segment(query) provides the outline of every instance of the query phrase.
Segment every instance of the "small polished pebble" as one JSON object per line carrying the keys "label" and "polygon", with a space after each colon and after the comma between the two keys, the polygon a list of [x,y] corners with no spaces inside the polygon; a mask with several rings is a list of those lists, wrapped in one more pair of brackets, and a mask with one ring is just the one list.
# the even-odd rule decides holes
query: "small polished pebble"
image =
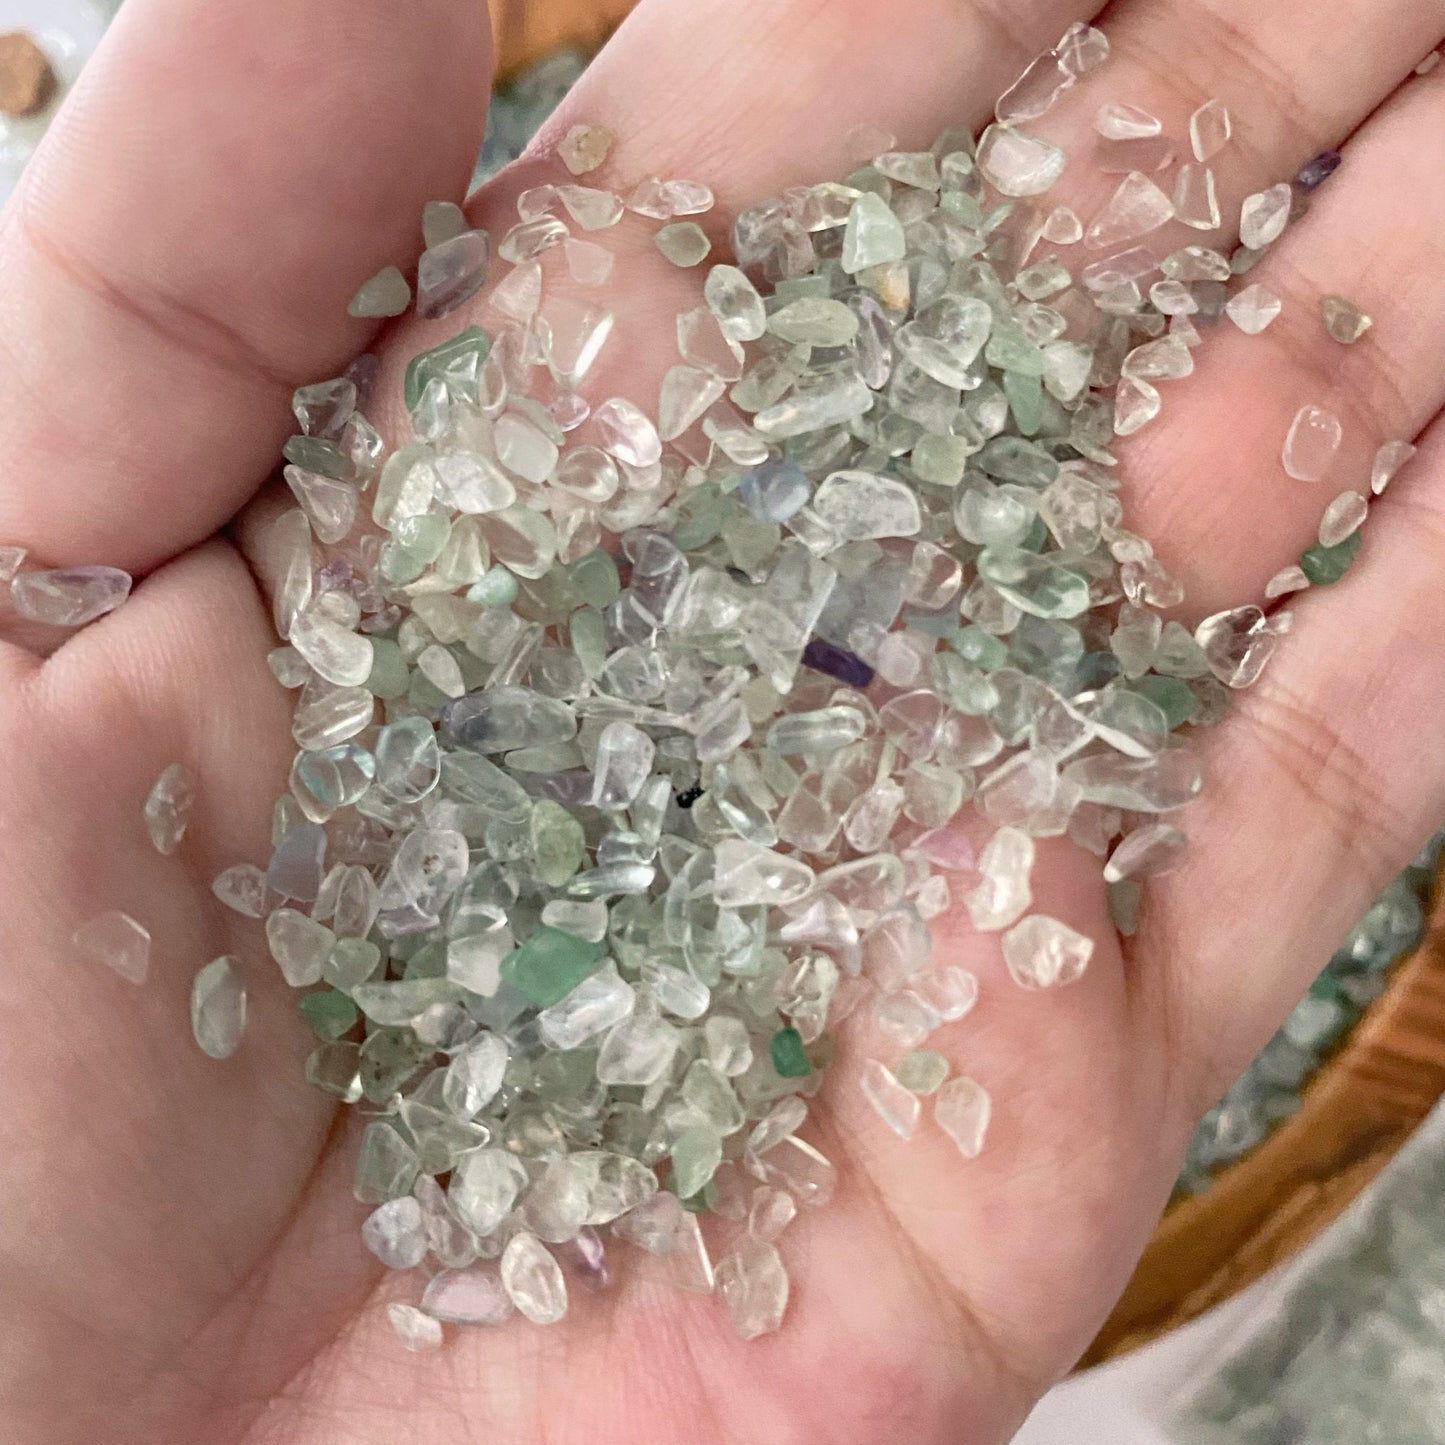
{"label": "small polished pebble", "polygon": [[1283,465],[1289,476],[1301,481],[1319,481],[1328,473],[1341,446],[1343,431],[1339,418],[1326,408],[1316,405],[1307,405],[1298,412],[1292,423],[1284,445]]}

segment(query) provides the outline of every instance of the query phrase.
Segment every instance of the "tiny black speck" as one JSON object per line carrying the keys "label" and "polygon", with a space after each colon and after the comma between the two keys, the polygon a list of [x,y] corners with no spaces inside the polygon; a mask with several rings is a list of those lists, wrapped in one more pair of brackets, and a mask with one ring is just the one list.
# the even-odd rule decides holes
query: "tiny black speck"
{"label": "tiny black speck", "polygon": [[677,795],[676,800],[678,806],[685,810],[690,809],[702,796],[704,791],[701,787],[695,786]]}

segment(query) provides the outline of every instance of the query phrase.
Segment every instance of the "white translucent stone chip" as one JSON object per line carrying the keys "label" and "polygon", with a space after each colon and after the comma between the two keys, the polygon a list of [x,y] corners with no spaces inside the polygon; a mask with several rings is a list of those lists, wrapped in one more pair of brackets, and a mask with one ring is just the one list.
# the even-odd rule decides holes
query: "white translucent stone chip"
{"label": "white translucent stone chip", "polygon": [[1026,989],[1043,989],[1067,985],[1081,977],[1094,951],[1094,941],[1072,929],[1058,920],[1042,914],[1033,914],[1003,935],[1002,944],[1005,961],[1015,982]]}
{"label": "white translucent stone chip", "polygon": [[1117,102],[1108,102],[1100,106],[1095,117],[1095,129],[1104,137],[1116,140],[1159,135],[1162,129],[1162,123],[1158,118],[1134,106]]}
{"label": "white translucent stone chip", "polygon": [[1195,159],[1201,163],[1208,162],[1228,144],[1232,133],[1232,123],[1229,111],[1218,99],[1211,99],[1198,108],[1191,117],[1189,124],[1191,146]]}
{"label": "white translucent stone chip", "polygon": [[915,1132],[921,1109],[918,1096],[903,1086],[891,1071],[877,1059],[870,1059],[864,1065],[860,1083],[864,1096],[877,1114],[890,1129],[901,1138],[910,1140]]}
{"label": "white translucent stone chip", "polygon": [[410,1269],[421,1263],[427,1252],[427,1238],[421,1204],[410,1195],[382,1203],[362,1225],[362,1239],[368,1249],[387,1267],[393,1269]]}
{"label": "white translucent stone chip", "polygon": [[389,1321],[402,1344],[410,1351],[417,1353],[428,1353],[441,1349],[444,1335],[441,1322],[413,1306],[400,1303],[391,1303],[387,1307]]}
{"label": "white translucent stone chip", "polygon": [[191,1016],[194,1036],[202,1051],[214,1059],[229,1058],[238,1048],[245,1029],[247,1013],[247,992],[239,972],[238,960],[224,956],[214,960],[201,969],[192,985]]}
{"label": "white translucent stone chip", "polygon": [[1203,620],[1195,630],[1195,638],[1216,678],[1228,687],[1241,688],[1253,685],[1291,627],[1292,617],[1287,611],[1268,616],[1255,605],[1246,605],[1215,614]]}
{"label": "white translucent stone chip", "polygon": [[182,764],[172,764],[163,770],[147,797],[143,812],[148,833],[157,852],[166,857],[174,853],[185,835],[195,796],[194,778]]}
{"label": "white translucent stone chip", "polygon": [[109,967],[126,980],[137,985],[144,984],[148,976],[151,941],[150,934],[141,924],[123,912],[111,911],[89,920],[76,930],[73,941],[78,950],[87,957]]}
{"label": "white translucent stone chip", "polygon": [[743,1340],[751,1340],[778,1329],[786,1311],[789,1295],[789,1280],[780,1255],[773,1245],[764,1240],[744,1236],[733,1253],[720,1260],[716,1268],[716,1285],[735,1331]]}
{"label": "white translucent stone chip", "polygon": [[542,1243],[531,1234],[519,1233],[512,1238],[503,1253],[500,1267],[503,1286],[519,1312],[536,1324],[552,1324],[563,1318],[568,1307],[566,1284],[559,1264]]}
{"label": "white translucent stone chip", "polygon": [[1107,250],[1126,245],[1156,230],[1174,216],[1174,204],[1170,197],[1146,175],[1131,171],[1120,184],[1114,195],[1089,228],[1085,235],[1085,246],[1098,250]]}
{"label": "white translucent stone chip", "polygon": [[80,566],[43,571],[18,573],[10,582],[11,602],[17,614],[27,620],[50,625],[71,628],[83,626],[115,610],[129,597],[132,577],[120,569],[102,566]]}
{"label": "white translucent stone chip", "polygon": [[505,1323],[515,1312],[515,1307],[502,1282],[497,1265],[489,1261],[471,1267],[445,1270],[434,1276],[427,1284],[422,1302],[426,1311],[437,1320],[470,1327],[495,1327]]}
{"label": "white translucent stone chip", "polygon": [[1182,830],[1172,824],[1156,823],[1133,829],[1114,850],[1104,870],[1104,880],[1110,884],[1132,877],[1156,876],[1172,869],[1182,856],[1187,840]]}
{"label": "white translucent stone chip", "polygon": [[662,447],[656,426],[635,404],[623,398],[611,398],[594,409],[590,423],[596,430],[605,451],[627,465],[642,468],[651,466],[660,460]]}
{"label": "white translucent stone chip", "polygon": [[558,154],[569,171],[574,175],[586,174],[600,167],[606,158],[614,139],[612,132],[603,126],[586,123],[573,125],[564,135],[558,146]]}
{"label": "white translucent stone chip", "polygon": [[1377,452],[1372,465],[1371,491],[1375,496],[1383,493],[1400,469],[1417,454],[1417,446],[1405,441],[1392,441],[1384,444]]}
{"label": "white translucent stone chip", "polygon": [[917,496],[912,489],[896,479],[864,471],[843,471],[833,473],[820,484],[813,498],[813,510],[840,539],[853,541],[917,535],[922,524]]}
{"label": "white translucent stone chip", "polygon": [[1282,569],[1273,576],[1266,585],[1264,595],[1268,601],[1303,590],[1311,586],[1308,577],[1297,564],[1292,564]]}
{"label": "white translucent stone chip", "polygon": [[1260,284],[1254,283],[1231,296],[1225,305],[1225,312],[1238,329],[1248,335],[1260,334],[1281,314],[1282,303],[1279,297]]}
{"label": "white translucent stone chip", "polygon": [[943,1084],[934,1097],[934,1115],[939,1126],[953,1141],[965,1159],[975,1159],[981,1154],[991,1117],[992,1102],[988,1092],[974,1080],[966,1077],[958,1077]]}
{"label": "white translucent stone chip", "polygon": [[1064,71],[1075,80],[1104,65],[1110,54],[1110,44],[1106,35],[1100,30],[1083,22],[1073,22],[1063,35],[1054,50]]}
{"label": "white translucent stone chip", "polygon": [[1241,244],[1253,250],[1262,250],[1279,238],[1288,223],[1293,202],[1293,192],[1289,184],[1281,183],[1263,192],[1250,195],[1242,204],[1239,232]]}
{"label": "white translucent stone chip", "polygon": [[1012,124],[1039,118],[1050,110],[1064,91],[1074,84],[1076,78],[1066,70],[1057,55],[1051,51],[1036,58],[1000,98],[995,106],[995,117],[1002,124]]}
{"label": "white translucent stone chip", "polygon": [[1319,481],[1329,472],[1341,445],[1343,434],[1341,422],[1335,414],[1318,405],[1306,405],[1296,414],[1286,438],[1282,455],[1283,466],[1289,476],[1301,481]]}
{"label": "white translucent stone chip", "polygon": [[1368,503],[1365,497],[1352,490],[1341,493],[1330,503],[1323,514],[1318,533],[1319,546],[1329,548],[1338,545],[1359,530],[1368,516]]}
{"label": "white translucent stone chip", "polygon": [[1008,126],[995,124],[988,128],[979,142],[978,165],[985,178],[1004,196],[1028,197],[1042,194],[1050,189],[1062,174],[1066,163],[1066,153],[1047,142]]}
{"label": "white translucent stone chip", "polygon": [[8,545],[0,545],[0,584],[8,585],[18,572],[28,555],[28,548]]}

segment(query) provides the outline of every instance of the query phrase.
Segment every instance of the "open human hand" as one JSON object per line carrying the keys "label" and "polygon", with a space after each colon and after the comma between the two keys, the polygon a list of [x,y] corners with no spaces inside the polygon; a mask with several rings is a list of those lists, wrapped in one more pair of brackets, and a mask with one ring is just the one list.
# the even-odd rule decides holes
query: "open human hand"
{"label": "open human hand", "polygon": [[[935,951],[984,979],[980,1008],[932,1042],[994,1094],[995,1124],[983,1156],[965,1163],[945,1137],[893,1140],[843,1079],[819,1096],[810,1127],[841,1173],[835,1199],[788,1232],[794,1299],[782,1331],[744,1345],[710,1302],[627,1277],[553,1327],[464,1332],[434,1356],[402,1353],[380,1307],[399,1288],[360,1247],[349,1183],[357,1140],[344,1115],[300,1081],[307,1039],[281,976],[257,961],[246,1045],[220,1066],[198,1053],[186,1023],[189,979],[207,958],[258,954],[257,928],[217,905],[209,881],[228,864],[266,855],[270,807],[289,763],[288,703],[263,661],[272,643],[263,524],[245,519],[288,431],[290,391],[375,349],[389,395],[405,358],[466,318],[376,331],[344,310],[361,280],[416,253],[422,203],[460,193],[476,153],[488,79],[488,16],[475,0],[130,0],[0,221],[1,542],[25,545],[39,565],[108,562],[143,578],[126,607],[59,645],[0,616],[0,740],[10,764],[0,799],[0,1096],[1,1418],[6,1445],[349,1445],[688,1441],[847,1445],[984,1445],[1004,1439],[1086,1345],[1121,1288],[1167,1195],[1193,1123],[1272,1031],[1332,946],[1445,812],[1445,777],[1432,729],[1445,704],[1445,622],[1435,596],[1445,560],[1445,439],[1440,435],[1445,79],[1410,72],[1445,33],[1441,0],[1349,0],[1324,15],[1306,0],[1116,0],[1104,20],[1115,54],[1036,128],[1066,138],[1115,98],[1157,113],[1175,135],[1202,101],[1220,96],[1236,123],[1220,194],[1225,215],[1326,148],[1341,147],[1345,165],[1255,275],[1286,301],[1281,320],[1257,339],[1223,328],[1205,340],[1196,376],[1122,452],[1126,516],[1187,585],[1186,619],[1261,598],[1266,579],[1311,544],[1327,495],[1280,472],[1279,444],[1300,405],[1327,402],[1346,422],[1339,476],[1362,479],[1382,441],[1421,436],[1421,456],[1372,510],[1359,563],[1341,584],[1297,599],[1295,629],[1262,680],[1201,743],[1209,788],[1185,816],[1192,846],[1178,871],[1149,885],[1138,935],[1099,946],[1084,980],[1058,993],[1022,994],[959,909],[938,921]],[[476,223],[505,230],[521,189],[563,175],[551,150],[567,124],[593,120],[618,135],[604,178],[623,189],[648,173],[705,180],[728,211],[849,166],[844,133],[873,121],[913,148],[956,121],[980,125],[1021,65],[1098,7],[1070,0],[643,0],[528,156],[472,198]],[[694,275],[670,271],[633,217],[615,231],[618,328],[606,385],[650,399]],[[151,983],[138,991],[73,957],[76,923],[112,907],[143,917],[155,940]],[[1112,939],[1097,860],[1060,841],[1045,846],[1036,892],[1090,936]],[[168,859],[145,844],[139,808],[157,773],[181,759],[204,781],[186,844]],[[1320,293],[1345,293],[1376,320],[1350,350],[1323,337]],[[1065,179],[1086,215],[1107,182]]]}

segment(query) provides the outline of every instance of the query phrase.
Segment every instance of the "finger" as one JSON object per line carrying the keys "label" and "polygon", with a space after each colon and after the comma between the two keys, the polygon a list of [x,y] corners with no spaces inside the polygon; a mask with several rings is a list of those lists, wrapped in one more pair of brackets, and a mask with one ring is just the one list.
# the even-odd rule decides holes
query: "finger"
{"label": "finger", "polygon": [[0,444],[7,458],[7,484],[0,492],[0,536],[53,564],[100,562],[143,571],[215,531],[253,490],[293,425],[287,401],[296,385],[335,374],[370,338],[376,326],[348,318],[345,306],[360,284],[387,262],[406,266],[420,247],[419,215],[426,199],[461,195],[470,174],[484,117],[490,40],[484,5],[454,0],[319,0],[301,7],[283,0],[130,0],[33,163],[0,225],[0,304],[7,319],[0,379]]}
{"label": "finger", "polygon": [[946,126],[984,123],[1000,91],[1074,21],[1087,20],[1104,7],[1094,0],[915,0],[903,8],[853,0],[820,4],[805,0],[698,0],[683,7],[666,0],[643,0],[572,90],[531,149],[546,156],[569,127],[581,120],[605,124],[619,137],[605,172],[619,186],[648,174],[695,177],[713,187],[724,215],[792,184],[848,173],[866,158],[848,132],[863,124],[880,127],[906,148],[926,147]]}
{"label": "finger", "polygon": [[[1434,140],[1445,117],[1445,79],[1434,73],[1410,82],[1345,146],[1343,167],[1319,192],[1309,213],[1248,276],[1284,302],[1279,319],[1259,336],[1246,336],[1227,321],[1197,350],[1198,372],[1169,397],[1160,420],[1131,440],[1127,454],[1129,524],[1159,543],[1160,554],[1184,578],[1189,608],[1202,615],[1260,595],[1269,576],[1314,544],[1326,505],[1347,489],[1369,496],[1372,459],[1384,441],[1415,438],[1445,403],[1445,381],[1438,364],[1440,324],[1445,317],[1445,274],[1439,264],[1439,236],[1445,224],[1445,160]],[[1283,470],[1282,448],[1295,414],[1305,405],[1325,406],[1343,423],[1343,442],[1331,467],[1317,483],[1296,481]],[[1326,294],[1343,295],[1373,318],[1374,326],[1354,345],[1341,345],[1326,333],[1320,303]]]}
{"label": "finger", "polygon": [[[28,759],[7,786],[5,829],[0,834],[0,898],[6,901],[7,942],[27,965],[0,978],[0,1033],[7,1039],[5,1089],[14,1106],[0,1127],[7,1164],[0,1185],[7,1279],[41,1281],[1,1371],[13,1382],[38,1380],[42,1362],[86,1350],[105,1389],[128,1399],[214,1321],[246,1272],[274,1243],[309,1175],[333,1112],[330,1102],[294,1086],[308,1043],[291,989],[256,944],[258,925],[224,909],[210,894],[210,879],[239,860],[264,864],[270,841],[264,804],[285,784],[288,702],[263,662],[269,625],[246,569],[232,549],[213,542],[149,577],[123,609],[86,630],[6,696],[0,739]],[[205,1057],[192,1039],[188,1013],[190,985],[200,966],[223,952],[239,956],[250,999],[245,1047],[223,1065]],[[114,908],[135,917],[151,934],[150,979],[140,988],[114,975],[72,942],[76,927]],[[188,833],[176,854],[162,858],[147,839],[141,805],[160,770],[180,761],[199,783]],[[57,1141],[80,1137],[83,1149],[62,1148]],[[63,1260],[46,1242],[67,1239]],[[12,1393],[25,1402],[33,1391],[22,1382]]]}
{"label": "finger", "polygon": [[1445,625],[1437,602],[1445,563],[1445,424],[1434,424],[1409,479],[1375,505],[1355,571],[1335,587],[1307,593],[1297,601],[1294,629],[1262,678],[1204,744],[1206,792],[1184,817],[1195,846],[1177,872],[1148,884],[1135,953],[1164,974],[1176,1059],[1194,1061],[1181,1067],[1181,1108],[1198,1112],[1226,1086],[1266,1040],[1382,886],[1417,852],[1445,815],[1445,772],[1433,730],[1445,704]]}

